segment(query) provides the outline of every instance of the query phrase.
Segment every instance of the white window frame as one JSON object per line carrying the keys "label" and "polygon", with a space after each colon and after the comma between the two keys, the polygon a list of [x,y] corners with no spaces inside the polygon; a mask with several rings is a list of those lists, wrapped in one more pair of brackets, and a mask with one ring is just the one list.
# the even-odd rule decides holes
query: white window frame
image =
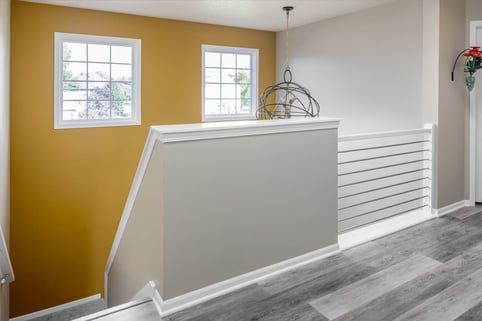
{"label": "white window frame", "polygon": [[[104,127],[141,125],[141,96],[140,92],[141,86],[141,40],[137,39],[116,37],[100,36],[55,32],[54,75],[54,129]],[[63,42],[72,42],[92,44],[128,46],[132,48],[132,109],[130,118],[108,119],[63,120],[63,103]]]}
{"label": "white window frame", "polygon": [[[256,114],[258,102],[258,76],[259,78],[258,70],[259,50],[254,48],[246,48],[225,46],[207,45],[202,45],[202,122],[213,121],[245,120],[251,120],[256,119]],[[205,110],[205,52],[235,53],[238,54],[249,54],[251,58],[250,76],[251,86],[250,91],[251,109],[249,114],[212,115],[212,114],[206,115]]]}

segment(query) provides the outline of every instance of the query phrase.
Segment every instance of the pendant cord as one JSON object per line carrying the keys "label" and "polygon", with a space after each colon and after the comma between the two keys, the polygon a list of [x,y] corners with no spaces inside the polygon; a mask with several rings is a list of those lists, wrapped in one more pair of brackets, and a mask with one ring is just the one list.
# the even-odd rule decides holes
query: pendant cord
{"label": "pendant cord", "polygon": [[286,11],[286,39],[285,43],[286,51],[286,68],[289,69],[289,31],[288,33],[289,27],[289,14],[290,10],[288,8]]}

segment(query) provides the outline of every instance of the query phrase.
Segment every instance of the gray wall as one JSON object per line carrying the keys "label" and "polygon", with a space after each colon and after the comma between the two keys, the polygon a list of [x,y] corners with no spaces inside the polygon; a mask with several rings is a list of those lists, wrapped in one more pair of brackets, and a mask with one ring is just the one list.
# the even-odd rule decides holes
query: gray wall
{"label": "gray wall", "polygon": [[166,144],[164,156],[164,189],[164,297],[168,299],[193,290],[337,243],[337,206],[336,177],[337,156],[336,152],[337,130],[330,129],[313,131]]}
{"label": "gray wall", "polygon": [[126,228],[108,277],[108,294],[109,306],[129,301],[149,280],[154,280],[163,299],[168,299],[295,257],[336,244],[337,240],[337,129],[318,130],[169,143],[156,143]]}
{"label": "gray wall", "polygon": [[[438,132],[437,161],[434,178],[436,185],[433,207],[440,208],[467,199],[466,142],[466,104],[467,92],[464,87],[463,73],[459,67],[456,82],[450,82],[450,71],[457,53],[465,47],[466,14],[465,1],[455,0],[399,0],[399,1],[364,11],[293,29],[289,33],[290,64],[296,81],[309,88],[322,105],[322,115],[342,118],[340,125],[340,134],[348,134],[402,129],[421,128],[426,121],[436,124]],[[279,32],[277,36],[278,44],[278,72],[281,76],[285,63],[284,32]],[[474,17],[482,5],[480,0],[467,0],[467,13]]]}
{"label": "gray wall", "polygon": [[136,199],[133,206],[125,231],[112,265],[108,278],[108,304],[111,306],[127,302],[135,296],[137,292],[151,280],[155,282],[162,295],[163,283],[162,265],[163,253],[162,231],[163,227],[162,197],[163,175],[163,164],[160,143],[155,146],[152,154]]}
{"label": "gray wall", "polygon": [[465,37],[466,28],[465,11],[465,2],[458,0],[440,0],[439,63],[440,68],[439,79],[438,129],[438,163],[437,167],[438,183],[438,201],[437,208],[441,208],[465,199],[465,159],[466,155],[465,146],[466,106],[464,101],[469,92],[465,89],[463,67],[459,66],[456,73],[456,81],[452,83],[450,75],[455,56],[466,46]]}
{"label": "gray wall", "polygon": [[[10,41],[10,0],[1,0],[0,3],[0,224],[3,229],[7,243],[9,238],[9,214],[10,210],[9,203],[10,196],[9,161],[9,85],[9,72],[10,68],[9,63]],[[9,314],[9,290],[7,285],[0,288],[0,321],[4,321],[8,320]]]}
{"label": "gray wall", "polygon": [[[422,0],[403,0],[378,7],[301,27],[291,29],[289,33],[290,63],[293,74],[293,80],[308,88],[320,103],[322,116],[343,118],[340,124],[340,134],[348,134],[422,127],[422,53],[423,47],[422,26]],[[278,80],[282,75],[285,65],[285,32],[277,32],[277,46]],[[291,16],[296,18],[296,7]]]}
{"label": "gray wall", "polygon": [[482,1],[478,0],[466,0],[466,15],[467,21],[476,20],[482,20]]}

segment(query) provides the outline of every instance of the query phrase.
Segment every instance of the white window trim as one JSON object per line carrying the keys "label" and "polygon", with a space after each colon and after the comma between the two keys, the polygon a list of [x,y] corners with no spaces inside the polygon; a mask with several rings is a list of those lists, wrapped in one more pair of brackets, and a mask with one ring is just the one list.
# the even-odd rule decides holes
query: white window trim
{"label": "white window trim", "polygon": [[[141,125],[141,96],[140,92],[141,86],[141,39],[100,36],[55,32],[54,73],[54,129],[83,128],[103,127],[124,126]],[[133,48],[132,56],[133,62],[132,87],[132,117],[128,119],[102,119],[70,120],[67,121],[62,119],[63,88],[63,42],[78,42],[83,43],[112,45],[129,46]]]}
{"label": "white window trim", "polygon": [[[256,119],[256,114],[258,103],[258,79],[259,75],[258,72],[259,50],[254,48],[248,48],[224,46],[208,45],[202,45],[202,96],[202,122],[217,121],[240,120],[251,120]],[[252,58],[251,63],[251,105],[252,107],[251,114],[239,115],[205,115],[205,100],[204,96],[205,92],[205,51],[212,51],[226,53],[250,54]]]}

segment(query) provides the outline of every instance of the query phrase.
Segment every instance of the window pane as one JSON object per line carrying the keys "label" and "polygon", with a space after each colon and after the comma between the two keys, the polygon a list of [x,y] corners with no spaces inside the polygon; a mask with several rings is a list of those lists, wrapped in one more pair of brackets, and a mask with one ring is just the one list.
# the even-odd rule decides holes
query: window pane
{"label": "window pane", "polygon": [[236,73],[236,69],[222,69],[222,83],[235,83]]}
{"label": "window pane", "polygon": [[110,60],[114,63],[128,63],[128,64],[132,63],[132,49],[131,47],[119,46],[112,46],[111,48],[112,60]]}
{"label": "window pane", "polygon": [[113,81],[117,80],[118,81],[122,81],[120,80],[127,81],[125,80],[129,81],[132,80],[132,66],[130,65],[126,65],[112,64],[111,67],[111,77]]}
{"label": "window pane", "polygon": [[[139,79],[140,63],[138,54],[140,50],[140,40],[133,39],[61,33],[55,32],[55,67],[60,66],[55,74],[55,86],[62,86],[55,91],[55,102],[56,114],[60,114],[60,117],[55,117],[54,128],[71,128],[84,127],[138,125],[140,121],[140,110],[138,104],[140,93]],[[123,119],[118,124],[98,120],[111,120],[114,119]]]}
{"label": "window pane", "polygon": [[86,44],[76,43],[69,43],[67,42],[63,44],[63,60],[66,61],[86,61],[86,56],[87,48]]}
{"label": "window pane", "polygon": [[110,119],[110,101],[89,101],[88,104],[88,113],[87,118],[90,119]]}
{"label": "window pane", "polygon": [[250,98],[250,89],[249,85],[245,84],[240,84],[242,85],[236,85],[236,88],[237,98],[248,99]]}
{"label": "window pane", "polygon": [[86,101],[64,101],[62,105],[62,116],[64,120],[69,120],[86,119]]}
{"label": "window pane", "polygon": [[224,98],[229,98],[233,99],[236,98],[236,85],[227,85],[223,84],[221,88],[221,97]]}
{"label": "window pane", "polygon": [[110,100],[110,87],[109,83],[103,82],[89,82],[88,85],[88,99],[91,100]]}
{"label": "window pane", "polygon": [[220,73],[221,75],[220,69],[214,68],[206,68],[205,71],[205,82],[210,82],[219,83],[220,81]]}
{"label": "window pane", "polygon": [[236,114],[236,100],[232,99],[227,99],[229,100],[222,100],[221,105],[221,114]]}
{"label": "window pane", "polygon": [[236,75],[236,82],[238,83],[249,84],[250,82],[250,72],[246,70],[238,70],[237,74]]}
{"label": "window pane", "polygon": [[221,109],[220,106],[221,106],[220,101],[219,99],[212,100],[210,99],[206,99],[205,102],[204,107],[205,111],[204,109],[205,114],[214,115],[219,114]]}
{"label": "window pane", "polygon": [[203,85],[204,94],[203,109],[204,113],[202,121],[217,120],[240,119],[254,116],[256,105],[252,106],[254,99],[252,99],[252,93],[257,91],[256,85],[253,81],[251,73],[253,69],[257,69],[257,59],[258,51],[255,49],[244,48],[240,49],[238,54],[238,48],[232,47],[215,46],[203,45],[202,49],[204,53],[204,72]]}
{"label": "window pane", "polygon": [[130,118],[132,115],[132,110],[131,101],[112,101],[112,118]]}
{"label": "window pane", "polygon": [[235,68],[236,66],[236,54],[231,54],[223,53],[222,56],[222,67],[225,68]]}
{"label": "window pane", "polygon": [[63,85],[63,100],[86,100],[87,98],[86,82],[64,82]]}
{"label": "window pane", "polygon": [[237,101],[239,102],[237,104],[240,111],[244,113],[244,112],[249,113],[251,110],[251,101],[250,99],[242,98],[241,99]]}
{"label": "window pane", "polygon": [[250,69],[251,66],[250,65],[251,58],[250,55],[237,54],[237,68],[243,68]]}
{"label": "window pane", "polygon": [[209,52],[205,52],[205,67],[219,67],[221,66],[220,61],[221,61],[221,57],[220,53]]}
{"label": "window pane", "polygon": [[112,100],[130,100],[132,96],[132,83],[115,82],[111,84],[111,94]]}
{"label": "window pane", "polygon": [[87,64],[85,63],[78,63],[64,62],[63,65],[63,79],[67,81],[72,80],[86,80],[87,68]]}
{"label": "window pane", "polygon": [[88,47],[88,60],[91,62],[109,62],[110,60],[110,47],[109,45],[105,45],[89,44]]}
{"label": "window pane", "polygon": [[110,65],[108,64],[93,63],[89,63],[88,66],[88,79],[91,80],[100,80],[109,81],[110,79]]}
{"label": "window pane", "polygon": [[206,84],[205,87],[205,98],[209,99],[210,98],[220,98],[220,85],[218,84]]}

